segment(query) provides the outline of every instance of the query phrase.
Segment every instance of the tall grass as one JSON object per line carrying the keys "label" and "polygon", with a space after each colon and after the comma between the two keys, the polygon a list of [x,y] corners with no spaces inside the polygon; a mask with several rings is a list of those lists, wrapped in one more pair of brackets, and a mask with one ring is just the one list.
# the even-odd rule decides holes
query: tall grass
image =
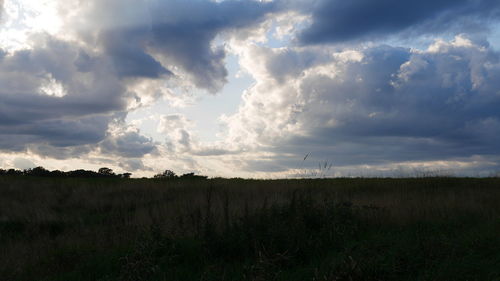
{"label": "tall grass", "polygon": [[187,180],[127,179],[99,179],[0,177],[0,280],[256,280],[500,280],[500,179],[452,178],[372,179],[247,180],[235,179]]}

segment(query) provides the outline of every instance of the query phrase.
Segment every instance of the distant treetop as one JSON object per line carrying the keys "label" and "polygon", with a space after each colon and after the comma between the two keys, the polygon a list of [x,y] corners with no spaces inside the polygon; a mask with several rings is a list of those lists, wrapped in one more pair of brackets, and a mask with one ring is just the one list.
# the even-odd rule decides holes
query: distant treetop
{"label": "distant treetop", "polygon": [[177,178],[177,175],[173,171],[166,169],[164,172],[154,175],[154,178],[163,179],[172,179]]}
{"label": "distant treetop", "polygon": [[195,173],[187,173],[180,176],[178,176],[172,171],[167,169],[164,172],[154,175],[154,178],[159,179],[205,179],[209,178],[207,176],[195,175]]}

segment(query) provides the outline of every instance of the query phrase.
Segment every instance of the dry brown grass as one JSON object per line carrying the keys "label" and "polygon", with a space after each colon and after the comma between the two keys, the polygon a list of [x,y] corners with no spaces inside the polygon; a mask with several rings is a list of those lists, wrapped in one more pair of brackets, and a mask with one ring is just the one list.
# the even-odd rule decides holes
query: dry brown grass
{"label": "dry brown grass", "polygon": [[[385,179],[279,180],[268,181],[232,179],[190,180],[98,179],[63,179],[16,177],[0,177],[0,273],[10,272],[12,276],[37,274],[42,276],[76,264],[88,253],[101,252],[105,249],[118,249],[117,255],[133,241],[139,239],[144,230],[154,227],[161,231],[162,235],[174,237],[189,237],[203,232],[209,223],[215,230],[222,230],[232,222],[273,205],[283,205],[296,197],[309,198],[318,205],[325,204],[348,202],[360,208],[378,208],[380,212],[366,214],[365,218],[373,222],[392,222],[403,225],[421,221],[434,221],[460,219],[466,216],[476,216],[497,221],[500,217],[500,178],[481,179],[453,178]],[[27,274],[26,270],[36,271]]]}

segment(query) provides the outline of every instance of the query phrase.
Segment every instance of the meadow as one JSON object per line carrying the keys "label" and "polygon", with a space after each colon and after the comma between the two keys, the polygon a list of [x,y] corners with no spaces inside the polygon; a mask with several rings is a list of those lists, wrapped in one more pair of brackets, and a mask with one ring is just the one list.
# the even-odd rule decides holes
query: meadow
{"label": "meadow", "polygon": [[441,177],[403,178],[360,178],[276,180],[213,179],[50,178],[0,175],[0,281],[87,281],[228,280],[500,280],[500,178],[463,178]]}

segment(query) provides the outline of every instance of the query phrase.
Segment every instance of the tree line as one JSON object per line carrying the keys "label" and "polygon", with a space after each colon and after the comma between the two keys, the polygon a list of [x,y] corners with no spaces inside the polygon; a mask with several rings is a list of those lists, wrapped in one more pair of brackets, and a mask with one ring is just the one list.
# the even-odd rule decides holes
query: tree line
{"label": "tree line", "polygon": [[[41,166],[33,168],[21,170],[13,169],[4,170],[6,169],[0,169],[0,176],[6,175],[15,176],[23,176],[46,177],[65,177],[72,178],[70,177],[87,178],[130,178],[132,174],[128,172],[124,173],[115,173],[112,169],[105,167],[100,168],[96,171],[80,169],[69,171],[65,171],[55,170],[51,171]],[[165,170],[164,172],[156,174],[153,178],[158,179],[206,179],[207,176],[196,175],[193,173],[187,173],[180,176],[176,175],[173,171],[169,170]]]}

